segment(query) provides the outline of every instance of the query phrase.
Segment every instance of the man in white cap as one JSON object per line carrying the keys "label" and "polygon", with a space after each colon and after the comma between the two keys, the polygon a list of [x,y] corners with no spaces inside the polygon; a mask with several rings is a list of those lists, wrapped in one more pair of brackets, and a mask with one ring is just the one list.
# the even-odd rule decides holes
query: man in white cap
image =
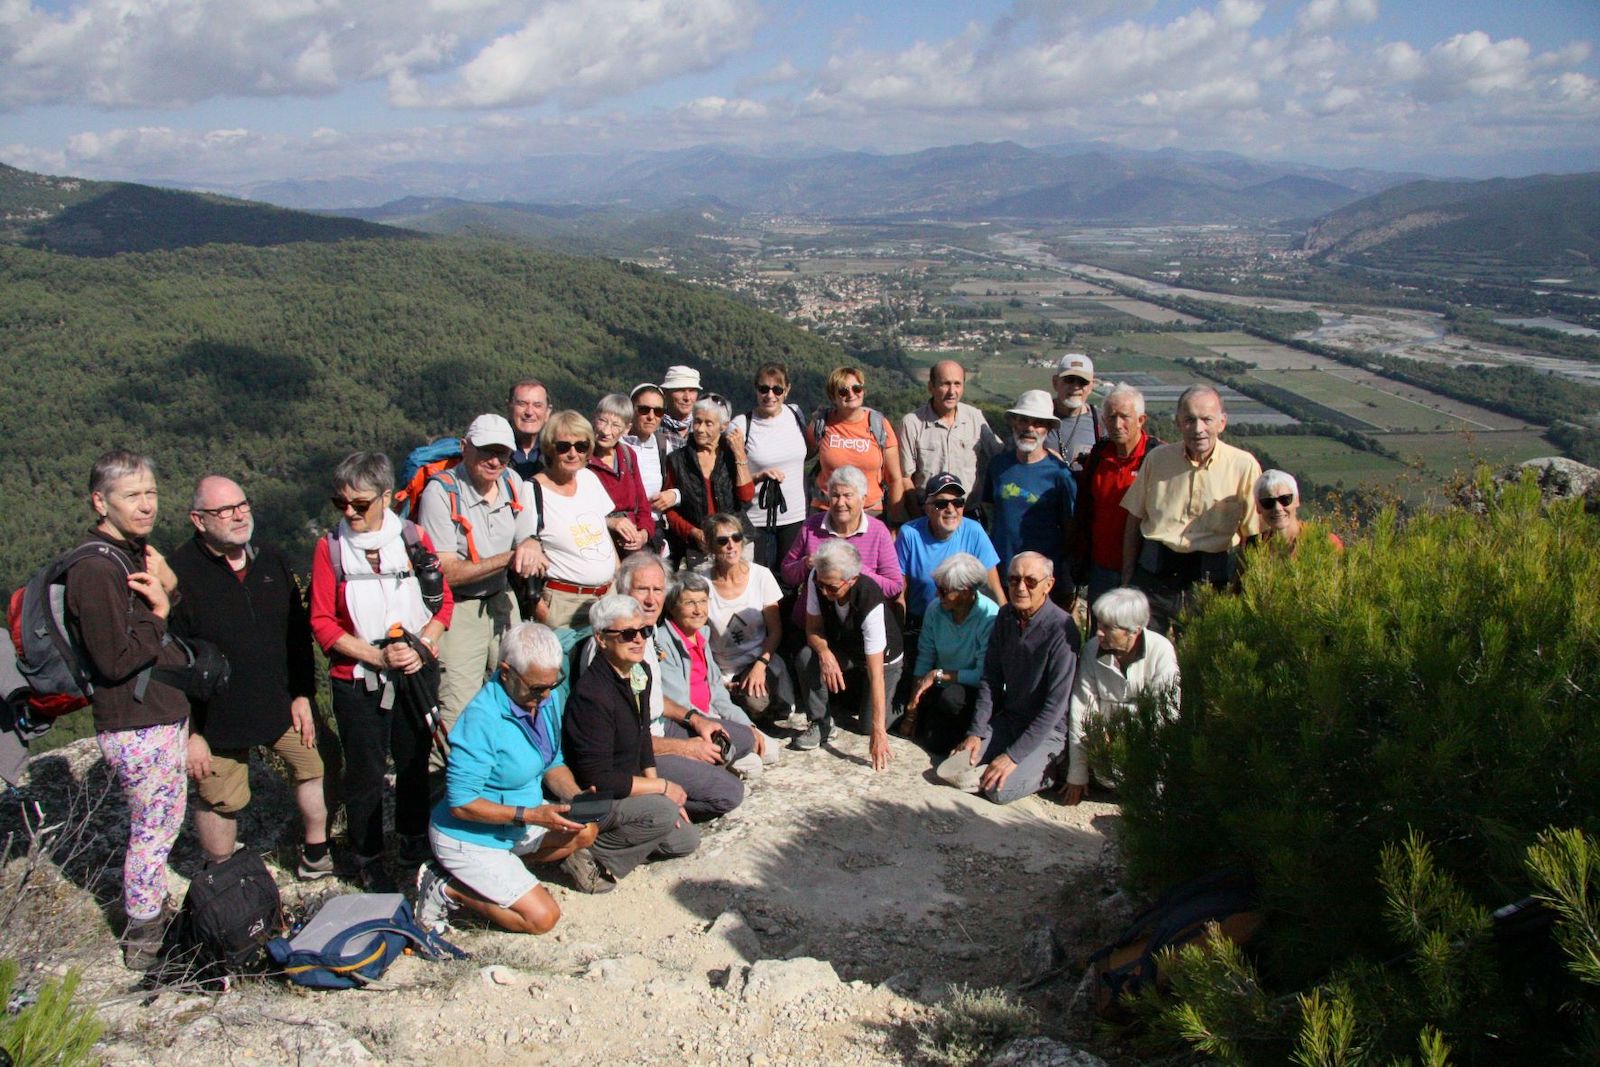
{"label": "man in white cap", "polygon": [[1094,365],[1091,359],[1084,353],[1066,353],[1058,362],[1053,379],[1055,394],[1053,409],[1059,421],[1047,438],[1045,447],[1068,463],[1074,472],[1081,470],[1081,460],[1103,435],[1098,413],[1090,400],[1095,381]]}
{"label": "man in white cap", "polygon": [[[463,439],[460,465],[440,471],[430,477],[420,496],[417,521],[433,541],[443,574],[456,600],[455,613],[439,644],[438,654],[442,670],[439,695],[441,713],[446,730],[498,665],[498,641],[506,629],[520,620],[509,582],[511,575],[522,579],[544,571],[547,562],[537,537],[538,515],[533,492],[509,466],[516,441],[509,421],[499,414],[483,414],[474,419]],[[435,752],[435,768],[443,767]]]}
{"label": "man in white cap", "polygon": [[682,364],[669,367],[660,387],[665,399],[666,410],[657,433],[663,457],[687,443],[693,415],[693,409],[701,393],[701,377],[697,369]]}
{"label": "man in white cap", "polygon": [[[1054,412],[1050,394],[1043,390],[1028,390],[1007,413],[1011,424],[1013,449],[992,459],[982,495],[991,519],[991,538],[999,558],[999,570],[1005,573],[1012,557],[1024,551],[1037,552],[1051,560],[1057,573],[1065,573],[1076,502],[1076,481],[1068,464],[1048,451],[1045,439],[1061,422]],[[1062,594],[1070,603],[1071,588],[1068,582]]]}

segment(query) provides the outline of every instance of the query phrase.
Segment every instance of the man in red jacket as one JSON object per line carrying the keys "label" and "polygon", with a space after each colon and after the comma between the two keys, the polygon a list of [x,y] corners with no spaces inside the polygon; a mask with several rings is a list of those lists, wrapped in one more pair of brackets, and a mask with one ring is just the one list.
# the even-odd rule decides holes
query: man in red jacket
{"label": "man in red jacket", "polygon": [[1087,584],[1089,604],[1121,583],[1122,553],[1127,514],[1120,502],[1142,465],[1147,452],[1163,442],[1144,433],[1146,417],[1144,395],[1131,385],[1115,385],[1101,404],[1101,422],[1105,435],[1085,456],[1078,477],[1078,548],[1075,578],[1080,586]]}

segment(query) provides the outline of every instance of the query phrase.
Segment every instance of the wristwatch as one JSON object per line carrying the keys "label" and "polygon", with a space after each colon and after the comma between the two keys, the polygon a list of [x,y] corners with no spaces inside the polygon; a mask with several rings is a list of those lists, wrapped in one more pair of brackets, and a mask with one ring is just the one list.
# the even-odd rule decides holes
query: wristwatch
{"label": "wristwatch", "polygon": [[771,652],[764,652],[756,658],[758,661],[765,665],[770,665],[773,657]]}
{"label": "wristwatch", "polygon": [[515,808],[513,822],[520,825],[526,825],[525,819],[526,813],[526,807],[518,804]]}

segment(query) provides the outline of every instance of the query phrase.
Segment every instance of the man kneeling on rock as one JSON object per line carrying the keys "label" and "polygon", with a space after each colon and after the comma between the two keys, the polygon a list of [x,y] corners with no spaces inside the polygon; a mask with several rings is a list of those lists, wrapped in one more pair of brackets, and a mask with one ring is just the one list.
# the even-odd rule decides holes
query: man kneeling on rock
{"label": "man kneeling on rock", "polygon": [[1054,784],[1050,769],[1066,745],[1066,718],[1075,672],[1080,636],[1069,614],[1049,600],[1055,573],[1050,558],[1035,552],[1022,552],[1013,557],[1008,568],[1009,603],[1000,609],[990,636],[970,734],[934,772],[946,783],[1004,805]]}
{"label": "man kneeling on rock", "polygon": [[[460,907],[509,932],[539,934],[549,932],[560,919],[560,906],[529,868],[529,864],[558,862],[581,891],[602,893],[651,853],[683,854],[693,849],[698,839],[676,827],[677,804],[664,797],[654,807],[617,802],[599,823],[579,823],[566,816],[581,787],[562,757],[561,738],[567,695],[562,676],[565,657],[558,637],[541,623],[524,622],[508,630],[500,640],[498,670],[464,709],[449,735],[451,749],[444,796],[431,812],[429,838],[437,862],[425,863],[418,873],[418,920],[428,929],[444,929],[450,912]],[[546,790],[564,802],[545,803]],[[602,878],[597,863],[612,877]]]}

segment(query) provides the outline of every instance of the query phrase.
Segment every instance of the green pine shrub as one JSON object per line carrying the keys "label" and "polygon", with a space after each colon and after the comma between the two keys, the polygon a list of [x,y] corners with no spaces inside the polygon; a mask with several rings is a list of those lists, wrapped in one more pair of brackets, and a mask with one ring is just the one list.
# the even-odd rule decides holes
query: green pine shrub
{"label": "green pine shrub", "polygon": [[[0,1047],[18,1067],[86,1067],[100,1062],[91,1052],[102,1032],[102,1026],[89,1006],[73,1002],[80,975],[74,970],[58,981],[48,981],[41,985],[32,1001],[14,1013],[8,1011],[0,1015]],[[14,985],[19,969],[15,959],[0,959],[0,1006],[11,1006]]]}
{"label": "green pine shrub", "polygon": [[[1205,597],[1181,639],[1182,715],[1168,723],[1148,707],[1115,718],[1108,749],[1118,763],[1124,819],[1122,842],[1131,878],[1152,890],[1232,862],[1254,871],[1269,923],[1250,948],[1267,987],[1310,990],[1337,976],[1345,995],[1325,987],[1314,1002],[1269,1008],[1215,952],[1194,951],[1208,970],[1196,981],[1213,995],[1230,987],[1242,998],[1190,1020],[1190,1044],[1224,1019],[1291,1038],[1305,1019],[1321,1018],[1312,1048],[1333,1049],[1363,1033],[1387,1057],[1469,1055],[1488,1030],[1515,1031],[1517,1004],[1481,953],[1460,948],[1481,943],[1491,910],[1531,892],[1526,851],[1551,822],[1593,834],[1600,829],[1600,540],[1600,520],[1572,504],[1542,505],[1532,480],[1494,492],[1483,516],[1451,511],[1400,520],[1388,513],[1341,555],[1319,539],[1305,541],[1294,560],[1262,552],[1249,560],[1240,594]],[[1204,1000],[1175,982],[1179,1001]],[[1311,1062],[1365,1062],[1334,1058],[1307,1052]],[[1400,951],[1406,967],[1380,967]],[[1360,1020],[1354,1031],[1343,1020],[1354,1009]]]}

